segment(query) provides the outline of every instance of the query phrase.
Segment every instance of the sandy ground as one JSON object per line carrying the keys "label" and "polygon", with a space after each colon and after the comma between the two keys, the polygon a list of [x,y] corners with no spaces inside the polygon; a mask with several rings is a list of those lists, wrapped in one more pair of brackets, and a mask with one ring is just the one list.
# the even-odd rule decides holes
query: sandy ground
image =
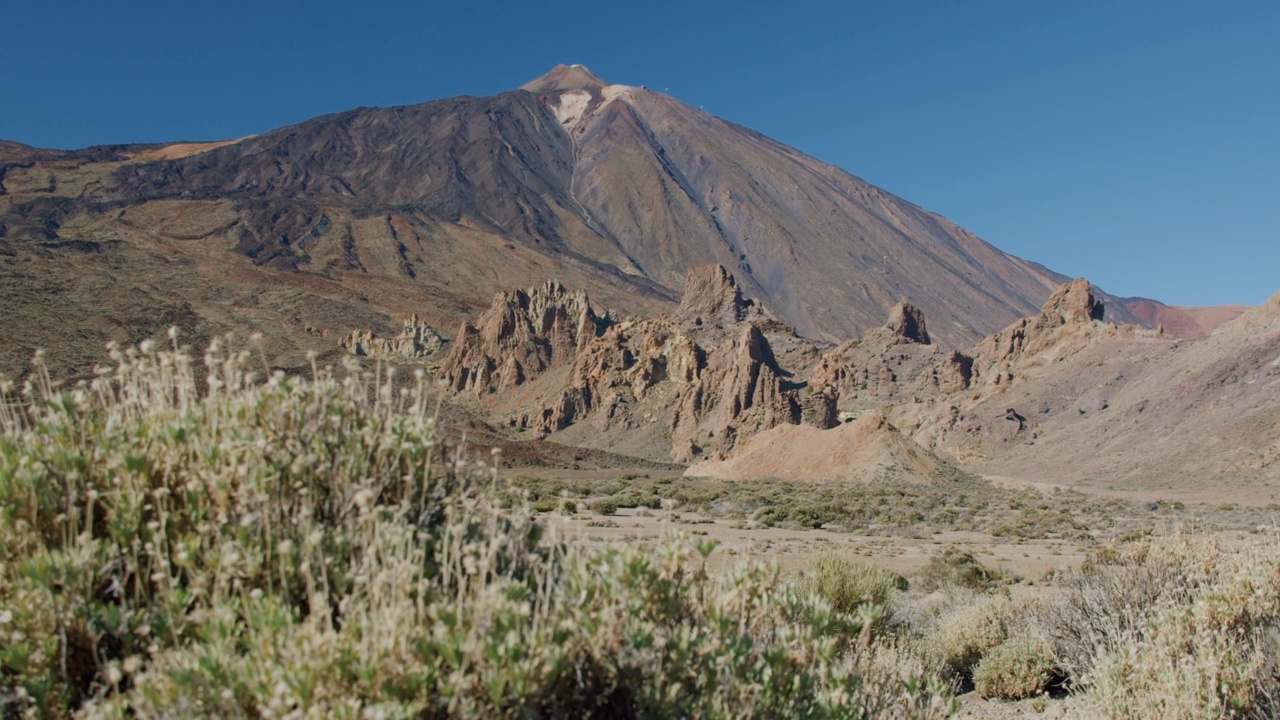
{"label": "sandy ground", "polygon": [[776,561],[787,572],[801,572],[816,555],[832,553],[860,556],[910,577],[935,555],[950,545],[970,550],[985,565],[1036,583],[1054,570],[1080,565],[1088,550],[1075,541],[1051,539],[1013,542],[974,532],[939,532],[927,537],[913,538],[853,534],[822,529],[767,527],[736,519],[713,518],[691,513],[638,508],[619,510],[616,515],[605,517],[586,510],[573,515],[546,514],[551,526],[568,538],[584,540],[589,543],[634,542],[654,546],[673,533],[683,533],[693,540],[708,539],[718,542],[712,558],[713,568],[726,569],[744,560]]}
{"label": "sandy ground", "polygon": [[137,161],[171,160],[186,157],[240,142],[253,136],[223,141],[187,143],[177,143],[154,149],[141,152],[134,155],[130,158]]}

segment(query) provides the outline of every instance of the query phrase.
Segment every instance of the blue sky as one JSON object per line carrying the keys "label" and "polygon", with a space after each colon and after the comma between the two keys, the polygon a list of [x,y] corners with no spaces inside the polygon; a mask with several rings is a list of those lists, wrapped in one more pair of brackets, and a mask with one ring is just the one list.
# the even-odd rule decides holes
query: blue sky
{"label": "blue sky", "polygon": [[142,0],[36,2],[16,0],[5,9],[6,38],[0,45],[0,137],[45,147],[239,137],[351,107],[405,104],[462,94],[485,95],[515,88],[559,63],[582,63],[610,82],[648,86],[785,142],[961,224],[1002,249],[1075,277],[1082,275],[1114,294],[1150,296],[1177,305],[1260,304],[1280,286],[1280,2],[1097,2],[792,2],[567,2],[245,2],[195,3]]}

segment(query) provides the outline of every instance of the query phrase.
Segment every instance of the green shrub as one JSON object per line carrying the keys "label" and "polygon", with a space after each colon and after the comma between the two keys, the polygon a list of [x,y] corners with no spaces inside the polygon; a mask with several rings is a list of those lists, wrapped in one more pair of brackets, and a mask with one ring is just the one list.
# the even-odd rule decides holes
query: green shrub
{"label": "green shrub", "polygon": [[781,580],[779,569],[755,564],[721,576],[706,572],[712,545],[674,536],[654,553],[630,544],[597,548],[549,543],[523,503],[504,510],[487,494],[492,475],[471,475],[464,463],[442,463],[424,383],[409,397],[353,368],[343,377],[254,379],[247,354],[209,353],[205,389],[185,353],[143,350],[117,355],[118,368],[76,390],[54,394],[45,381],[27,402],[0,397],[0,714],[54,717],[682,717],[946,717],[955,710],[941,684],[916,667],[888,668],[875,647],[850,649],[861,622]]}
{"label": "green shrub", "polygon": [[560,498],[553,496],[544,496],[532,502],[531,507],[535,512],[544,513],[554,512],[560,507],[561,503]]}
{"label": "green shrub", "polygon": [[603,516],[611,516],[616,514],[620,507],[616,501],[611,497],[607,498],[603,498],[592,501],[589,505],[590,509],[596,513]]}
{"label": "green shrub", "polygon": [[918,583],[922,590],[929,591],[948,586],[981,589],[993,586],[999,579],[999,573],[984,566],[972,553],[950,545],[940,554],[932,556],[924,568],[920,571]]}
{"label": "green shrub", "polygon": [[1019,700],[1038,696],[1046,690],[1053,676],[1054,662],[1047,646],[1041,640],[1030,638],[1009,639],[986,653],[973,671],[973,680],[975,688],[982,697],[1006,700]]}
{"label": "green shrub", "polygon": [[657,509],[661,507],[662,500],[659,496],[651,492],[643,492],[637,489],[627,489],[613,495],[611,499],[617,508],[636,508],[643,507],[651,509]]}
{"label": "green shrub", "polygon": [[856,610],[858,606],[868,604],[881,606],[885,605],[894,591],[905,591],[908,586],[906,579],[890,570],[864,562],[854,561],[838,555],[826,554],[814,558],[805,577],[805,586],[811,591],[825,599],[836,611],[848,613]]}

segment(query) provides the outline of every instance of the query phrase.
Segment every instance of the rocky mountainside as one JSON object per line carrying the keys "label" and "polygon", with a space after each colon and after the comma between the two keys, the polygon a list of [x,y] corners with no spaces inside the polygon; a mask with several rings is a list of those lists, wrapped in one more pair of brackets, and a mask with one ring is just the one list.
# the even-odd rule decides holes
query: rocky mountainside
{"label": "rocky mountainside", "polygon": [[[403,107],[350,110],[240,140],[54,151],[0,142],[0,374],[29,375],[36,347],[56,377],[90,376],[109,342],[133,343],[174,326],[196,349],[227,330],[252,341],[272,366],[301,369],[348,354],[425,368],[444,384],[454,413],[495,443],[537,458],[561,457],[558,445],[516,442],[530,437],[657,462],[731,463],[759,470],[783,442],[852,462],[897,463],[926,478],[950,461],[980,472],[1042,482],[1138,489],[1226,478],[1244,488],[1280,481],[1279,300],[1254,310],[1173,308],[1142,299],[1121,300],[995,249],[946,220],[774,141],[642,87],[611,85],[579,66],[561,66],[522,88],[486,98],[462,97]],[[809,468],[815,475],[866,477],[834,466]]]}
{"label": "rocky mountainside", "polygon": [[[821,348],[759,311],[724,267],[709,264],[690,271],[679,312],[620,321],[553,283],[523,293],[501,294],[479,322],[484,331],[464,330],[458,336],[477,339],[474,351],[451,350],[440,370],[460,401],[503,426],[566,444],[692,465],[690,473],[733,479],[774,476],[808,479],[866,480],[889,475],[923,480],[947,476],[956,464],[966,470],[1038,483],[1115,491],[1187,493],[1212,478],[1218,489],[1266,487],[1280,478],[1280,299],[1224,324],[1208,338],[1190,341],[1143,327],[1105,322],[1103,300],[1083,278],[1059,286],[1037,313],[1020,319],[961,352],[933,340],[923,311],[905,302],[892,307],[884,324],[838,346]],[[510,321],[525,307],[540,307],[531,320]]]}
{"label": "rocky mountainside", "polygon": [[106,341],[134,342],[177,323],[195,343],[223,331],[264,335],[273,363],[302,366],[308,351],[335,350],[334,343],[356,329],[389,337],[411,314],[442,335],[481,312],[495,292],[560,279],[626,316],[673,312],[688,270],[710,262],[729,268],[760,311],[814,340],[839,341],[875,328],[894,304],[905,300],[929,315],[932,335],[961,347],[1036,309],[1062,278],[1037,265],[1009,256],[949,222],[827,164],[656,91],[607,83],[579,66],[562,66],[519,89],[485,98],[461,97],[395,108],[359,108],[235,141],[101,147],[67,153],[7,143],[0,147],[0,265],[12,290],[0,302],[7,324],[0,369],[21,376],[36,346],[64,373],[89,374]]}

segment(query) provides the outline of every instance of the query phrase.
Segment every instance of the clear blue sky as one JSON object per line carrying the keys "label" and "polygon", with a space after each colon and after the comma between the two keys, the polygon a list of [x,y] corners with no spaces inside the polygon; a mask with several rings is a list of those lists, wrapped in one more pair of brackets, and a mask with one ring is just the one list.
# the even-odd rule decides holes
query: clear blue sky
{"label": "clear blue sky", "polygon": [[1114,294],[1150,296],[1174,304],[1260,303],[1280,288],[1280,2],[987,2],[791,2],[660,0],[645,2],[376,2],[65,0],[8,3],[0,52],[0,137],[45,147],[239,137],[351,107],[405,104],[462,94],[487,95],[517,87],[558,63],[582,63],[610,82],[647,86],[774,137],[957,222],[1001,248],[1071,276],[1083,275]]}

